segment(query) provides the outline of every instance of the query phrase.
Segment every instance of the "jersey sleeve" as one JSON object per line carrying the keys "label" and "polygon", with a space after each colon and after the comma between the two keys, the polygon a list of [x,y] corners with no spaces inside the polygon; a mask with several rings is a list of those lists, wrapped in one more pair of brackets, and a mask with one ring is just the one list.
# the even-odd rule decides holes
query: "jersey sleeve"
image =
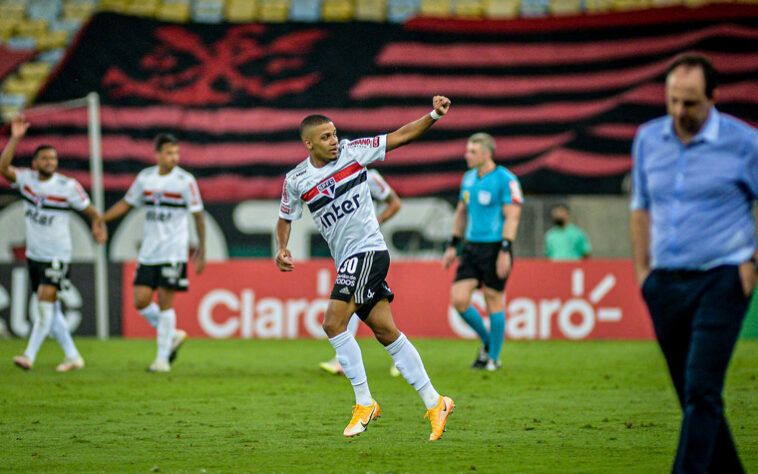
{"label": "jersey sleeve", "polygon": [[133,207],[140,207],[143,203],[142,197],[144,190],[142,179],[142,173],[139,173],[125,195],[124,199],[127,203]]}
{"label": "jersey sleeve", "polygon": [[188,175],[188,183],[184,191],[184,198],[187,204],[188,212],[195,213],[203,210],[203,204],[202,200],[196,180],[194,176]]}
{"label": "jersey sleeve", "polygon": [[392,192],[392,189],[377,170],[368,170],[367,180],[372,199],[380,201],[386,201]]}
{"label": "jersey sleeve", "polygon": [[70,206],[76,210],[80,211],[88,207],[91,203],[88,195],[79,182],[71,178],[68,182],[68,186],[66,198]]}
{"label": "jersey sleeve", "polygon": [[590,255],[592,251],[591,243],[587,234],[583,229],[579,229],[579,233],[580,237],[579,242],[579,249],[582,256]]}
{"label": "jersey sleeve", "polygon": [[285,178],[282,189],[282,195],[280,205],[279,217],[283,219],[291,221],[300,219],[302,215],[302,202],[292,178],[286,177]]}
{"label": "jersey sleeve", "polygon": [[376,161],[384,160],[386,151],[386,135],[381,135],[369,138],[362,138],[350,141],[345,140],[345,142],[343,150],[353,159],[363,166]]}
{"label": "jersey sleeve", "polygon": [[506,176],[501,191],[501,204],[514,204],[521,205],[523,202],[523,195],[519,181],[515,176],[511,175],[512,176]]}
{"label": "jersey sleeve", "polygon": [[30,176],[32,172],[29,168],[17,168],[13,167],[16,174],[16,181],[10,184],[11,188],[16,189],[22,189],[23,185],[27,183]]}

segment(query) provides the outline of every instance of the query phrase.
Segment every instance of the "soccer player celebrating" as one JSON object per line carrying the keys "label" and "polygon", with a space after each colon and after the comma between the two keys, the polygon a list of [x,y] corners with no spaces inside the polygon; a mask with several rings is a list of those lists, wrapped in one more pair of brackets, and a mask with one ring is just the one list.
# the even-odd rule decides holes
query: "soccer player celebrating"
{"label": "soccer player celebrating", "polygon": [[[367,170],[366,180],[368,184],[371,197],[375,203],[382,203],[386,204],[381,213],[377,216],[377,220],[380,225],[394,216],[402,207],[402,202],[396,193],[388,184],[376,169]],[[344,373],[340,364],[336,357],[331,360],[319,363],[319,367],[323,370],[331,374],[339,375]],[[357,331],[360,319],[355,313],[350,318],[347,329],[355,336]],[[390,374],[394,377],[398,377],[400,373],[394,363],[390,369]]]}
{"label": "soccer player celebrating", "polygon": [[106,240],[105,228],[97,223],[99,214],[91,204],[88,196],[77,181],[57,173],[58,159],[56,150],[51,145],[41,145],[34,151],[32,165],[33,169],[16,168],[10,165],[17,146],[29,127],[22,116],[17,116],[11,120],[11,138],[0,157],[0,172],[20,193],[25,202],[26,234],[27,243],[26,254],[32,290],[36,292],[39,316],[34,323],[27,347],[23,355],[14,357],[14,363],[19,367],[26,370],[32,369],[38,350],[50,331],[64,350],[65,358],[56,368],[60,373],[84,368],[84,361],[73,342],[61,310],[58,293],[68,282],[72,249],[69,225],[69,211],[74,209],[84,213],[92,222],[92,233],[97,242],[102,243]]}
{"label": "soccer player celebrating", "polygon": [[[488,133],[476,133],[469,138],[465,153],[465,159],[470,170],[463,177],[459,202],[454,215],[452,238],[443,257],[443,264],[446,269],[456,260],[457,248],[465,233],[466,244],[463,249],[451,292],[452,304],[467,324],[475,330],[482,342],[482,346],[472,368],[494,371],[501,367],[500,353],[504,337],[505,321],[503,302],[503,291],[513,263],[512,244],[516,237],[523,198],[518,179],[510,171],[494,162],[495,141]],[[479,313],[470,303],[473,291],[482,284],[491,330],[486,329]]]}
{"label": "soccer player celebrating", "polygon": [[425,417],[430,419],[432,430],[430,441],[442,437],[448,415],[453,411],[454,403],[450,397],[443,397],[434,389],[415,346],[395,327],[389,304],[395,298],[385,279],[389,266],[389,254],[370,199],[365,166],[372,162],[384,159],[386,153],[418,138],[449,110],[450,99],[437,95],[433,99],[433,111],[389,134],[349,141],[338,141],[335,125],[324,115],[309,115],[300,124],[300,136],[310,156],[286,175],[276,231],[277,247],[276,264],[281,271],[292,271],[295,267],[287,247],[292,221],[302,217],[303,206],[307,205],[317,227],[328,244],[338,271],[324,319],[323,328],[336,352],[338,360],[354,389],[356,401],[352,418],[342,434],[348,438],[364,432],[369,423],[380,416],[380,406],[371,396],[359,345],[347,327],[350,316],[356,312],[387,350],[405,380],[417,390],[427,408]]}
{"label": "soccer player celebrating", "polygon": [[[143,205],[147,207],[146,218],[134,284],[134,306],[157,331],[157,357],[148,370],[152,372],[168,372],[179,348],[187,338],[186,332],[175,328],[176,318],[173,303],[175,291],[187,291],[188,283],[186,266],[189,252],[189,228],[188,215],[192,213],[198,237],[198,248],[193,257],[196,273],[201,273],[205,265],[205,230],[202,200],[195,179],[190,173],[179,167],[179,146],[176,138],[168,134],[160,134],[153,140],[157,165],[141,171],[129,189],[125,197],[112,206],[100,219],[105,222],[121,217],[132,209]],[[158,305],[153,300],[153,293],[157,291]]]}

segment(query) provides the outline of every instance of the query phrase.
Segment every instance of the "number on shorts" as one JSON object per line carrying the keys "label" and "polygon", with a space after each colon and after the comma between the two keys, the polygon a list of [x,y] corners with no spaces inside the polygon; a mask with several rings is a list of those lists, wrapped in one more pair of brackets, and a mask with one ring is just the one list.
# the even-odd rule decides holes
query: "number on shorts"
{"label": "number on shorts", "polygon": [[358,257],[351,257],[343,263],[339,271],[341,273],[345,273],[354,274],[356,270],[358,261]]}

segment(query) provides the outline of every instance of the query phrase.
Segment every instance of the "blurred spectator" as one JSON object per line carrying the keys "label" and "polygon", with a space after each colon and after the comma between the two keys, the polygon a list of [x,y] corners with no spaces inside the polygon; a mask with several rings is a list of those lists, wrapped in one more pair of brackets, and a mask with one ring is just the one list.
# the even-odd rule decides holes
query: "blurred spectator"
{"label": "blurred spectator", "polygon": [[586,232],[574,224],[570,222],[570,210],[568,206],[564,204],[558,204],[552,208],[551,213],[552,218],[555,225],[546,232],[545,237],[545,247],[544,251],[547,258],[553,260],[576,260],[589,257],[591,253],[591,245]]}

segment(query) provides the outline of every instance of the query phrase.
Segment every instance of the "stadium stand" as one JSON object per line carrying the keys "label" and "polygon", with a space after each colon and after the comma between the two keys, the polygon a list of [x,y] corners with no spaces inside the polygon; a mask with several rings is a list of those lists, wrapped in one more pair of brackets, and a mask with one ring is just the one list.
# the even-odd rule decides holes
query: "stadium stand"
{"label": "stadium stand", "polygon": [[[32,63],[16,69],[3,70],[0,76],[0,106],[3,119],[16,113],[33,101],[39,89],[64,55],[65,49],[86,21],[98,11],[108,11],[178,23],[192,22],[213,24],[225,22],[236,23],[260,22],[279,23],[290,21],[297,22],[339,22],[356,21],[401,23],[415,17],[475,19],[499,19],[590,14],[684,5],[695,8],[714,3],[724,3],[724,0],[0,0],[0,43],[10,51],[33,52]],[[756,3],[755,0],[728,1],[728,3]]]}

